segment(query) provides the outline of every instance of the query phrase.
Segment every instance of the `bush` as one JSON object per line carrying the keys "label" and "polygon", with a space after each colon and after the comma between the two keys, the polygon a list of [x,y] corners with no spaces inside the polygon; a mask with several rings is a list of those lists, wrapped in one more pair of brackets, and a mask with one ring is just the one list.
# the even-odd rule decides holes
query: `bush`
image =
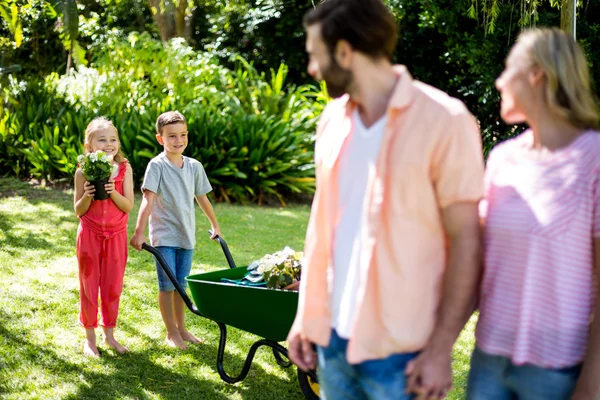
{"label": "bush", "polygon": [[52,74],[44,80],[21,85],[13,80],[10,104],[0,117],[0,146],[0,166],[10,166],[14,174],[49,180],[72,180],[78,156],[82,151],[83,133],[88,122],[96,116],[103,115],[112,120],[119,131],[122,149],[132,166],[136,183],[141,181],[148,161],[162,150],[155,139],[155,120],[161,112],[177,109],[187,117],[191,141],[185,154],[202,162],[215,189],[214,195],[217,200],[261,203],[270,197],[285,203],[285,196],[298,193],[312,194],[314,190],[313,141],[316,121],[325,101],[324,95],[311,86],[286,85],[287,66],[283,65],[267,74],[257,72],[253,66],[239,58],[232,59],[236,69],[223,68],[215,59],[204,53],[197,53],[178,39],[164,47],[147,35],[131,34],[126,41],[116,42],[88,68],[81,67],[63,76]]}

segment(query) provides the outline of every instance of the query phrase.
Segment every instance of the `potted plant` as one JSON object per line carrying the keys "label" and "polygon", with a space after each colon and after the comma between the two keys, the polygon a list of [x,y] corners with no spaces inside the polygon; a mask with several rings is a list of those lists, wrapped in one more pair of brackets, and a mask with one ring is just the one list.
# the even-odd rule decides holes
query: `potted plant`
{"label": "potted plant", "polygon": [[99,150],[94,152],[84,154],[78,156],[78,163],[86,180],[95,186],[94,200],[105,200],[109,198],[109,196],[105,189],[105,187],[114,171],[118,170],[118,165],[112,163],[113,157]]}
{"label": "potted plant", "polygon": [[273,254],[268,254],[259,260],[255,261],[247,267],[254,280],[260,277],[266,282],[266,287],[274,289],[298,290],[302,267],[304,262],[303,252],[297,252],[287,246],[284,249]]}

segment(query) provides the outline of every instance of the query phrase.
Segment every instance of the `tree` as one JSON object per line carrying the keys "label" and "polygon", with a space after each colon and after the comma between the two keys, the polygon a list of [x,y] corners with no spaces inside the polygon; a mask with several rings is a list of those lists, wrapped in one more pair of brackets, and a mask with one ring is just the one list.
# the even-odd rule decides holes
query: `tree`
{"label": "tree", "polygon": [[181,37],[185,39],[189,42],[192,35],[192,25],[193,15],[196,8],[193,0],[148,0],[149,6],[151,10],[158,27],[160,36],[163,43],[167,42],[174,37]]}
{"label": "tree", "polygon": [[[468,11],[469,16],[478,20],[481,13],[483,23],[488,33],[492,33],[495,29],[498,16],[500,12],[500,6],[504,4],[502,0],[471,0],[471,5]],[[513,7],[518,6],[520,13],[519,24],[521,27],[535,25],[538,20],[538,9],[545,0],[507,0],[508,4]],[[561,29],[574,35],[574,23],[577,0],[546,0],[553,7],[561,8]]]}

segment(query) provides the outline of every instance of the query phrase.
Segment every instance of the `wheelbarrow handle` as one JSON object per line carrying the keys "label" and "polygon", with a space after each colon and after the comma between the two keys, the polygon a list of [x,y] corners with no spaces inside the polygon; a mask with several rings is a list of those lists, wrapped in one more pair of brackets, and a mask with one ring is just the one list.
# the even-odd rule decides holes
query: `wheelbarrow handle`
{"label": "wheelbarrow handle", "polygon": [[169,267],[168,264],[162,255],[156,248],[145,243],[143,243],[141,248],[149,252],[157,259],[158,263],[169,279],[174,286],[176,290],[183,300],[189,310],[196,314],[200,315],[199,312],[187,294],[186,291],[180,284]]}
{"label": "wheelbarrow handle", "polygon": [[[220,244],[227,261],[230,268],[236,268],[236,265],[226,243],[224,239],[218,235],[213,239],[216,240]],[[212,236],[213,235],[213,231],[209,229],[208,233]]]}

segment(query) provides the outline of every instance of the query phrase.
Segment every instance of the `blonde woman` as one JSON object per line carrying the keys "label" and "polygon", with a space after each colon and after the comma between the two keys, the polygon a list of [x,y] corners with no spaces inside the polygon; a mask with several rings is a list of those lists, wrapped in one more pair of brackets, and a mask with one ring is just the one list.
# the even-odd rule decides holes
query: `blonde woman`
{"label": "blonde woman", "polygon": [[502,97],[501,116],[507,124],[527,123],[530,128],[520,135],[497,146],[489,157],[485,179],[485,197],[480,207],[484,228],[485,264],[481,288],[480,315],[476,332],[476,348],[472,357],[467,398],[473,400],[523,399],[527,400],[578,399],[598,399],[600,383],[600,318],[592,318],[600,313],[596,284],[600,271],[600,139],[598,132],[599,111],[591,90],[590,76],[585,57],[576,42],[564,32],[554,29],[524,31],[510,52],[503,72],[495,83]]}

